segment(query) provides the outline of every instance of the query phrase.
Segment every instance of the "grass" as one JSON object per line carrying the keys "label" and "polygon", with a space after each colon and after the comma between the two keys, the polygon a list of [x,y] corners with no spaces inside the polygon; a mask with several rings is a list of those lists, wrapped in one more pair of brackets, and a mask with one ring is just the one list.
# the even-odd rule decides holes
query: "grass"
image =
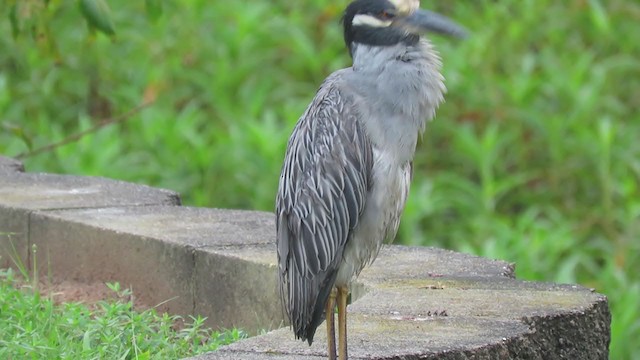
{"label": "grass", "polygon": [[[416,157],[413,185],[398,239],[400,243],[438,246],[516,262],[519,278],[583,284],[607,295],[613,313],[610,358],[628,360],[640,352],[640,240],[640,99],[640,45],[634,35],[640,33],[640,4],[630,0],[510,0],[463,2],[424,1],[422,5],[446,14],[467,26],[473,35],[464,42],[433,38],[443,57],[449,93],[434,122],[430,123]],[[122,123],[106,127],[69,144],[38,155],[22,157],[28,170],[112,177],[181,191],[187,205],[271,210],[286,141],[293,126],[323,79],[333,70],[350,65],[343,47],[338,19],[346,1],[332,2],[326,0],[213,3],[199,0],[184,3],[155,1],[164,5],[163,15],[150,16],[143,2],[111,1],[116,38],[88,33],[74,0],[51,1],[48,11],[24,13],[20,19],[22,29],[43,29],[39,38],[24,30],[16,38],[0,37],[0,124],[0,153],[15,157],[95,126],[100,119],[121,114],[150,98],[153,104]],[[9,22],[0,22],[0,30],[9,34]]]}
{"label": "grass", "polygon": [[0,274],[0,347],[0,358],[11,359],[176,359],[212,351],[223,345],[239,340],[245,335],[237,330],[214,332],[203,326],[204,319],[200,317],[190,318],[179,330],[176,325],[183,320],[179,317],[166,314],[157,314],[154,309],[139,311],[134,310],[132,302],[124,299],[131,299],[130,289],[121,289],[118,283],[107,284],[117,297],[116,301],[101,301],[92,307],[79,303],[55,304],[53,300],[28,285],[10,269],[1,269]]}

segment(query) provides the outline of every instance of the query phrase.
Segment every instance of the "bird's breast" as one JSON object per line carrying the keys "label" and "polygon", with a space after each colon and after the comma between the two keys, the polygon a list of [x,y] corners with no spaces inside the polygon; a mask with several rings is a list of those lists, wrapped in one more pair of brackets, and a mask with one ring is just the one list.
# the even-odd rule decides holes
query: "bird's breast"
{"label": "bird's breast", "polygon": [[399,164],[388,152],[374,150],[374,161],[372,179],[373,184],[368,194],[367,201],[358,225],[354,230],[353,236],[346,245],[341,266],[338,273],[336,284],[340,285],[350,283],[354,277],[358,275],[363,268],[374,260],[385,241],[392,241],[397,232],[400,219],[408,195],[411,173],[410,163]]}

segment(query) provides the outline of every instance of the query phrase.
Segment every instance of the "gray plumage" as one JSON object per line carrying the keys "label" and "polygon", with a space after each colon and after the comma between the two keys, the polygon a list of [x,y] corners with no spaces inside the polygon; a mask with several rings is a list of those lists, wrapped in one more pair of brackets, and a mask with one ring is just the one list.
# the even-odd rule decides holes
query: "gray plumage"
{"label": "gray plumage", "polygon": [[418,138],[424,130],[426,121],[432,118],[445,93],[444,79],[440,73],[441,63],[439,56],[427,39],[400,41],[396,44],[380,46],[347,41],[353,60],[352,67],[336,71],[324,81],[313,100],[299,120],[288,142],[276,200],[276,220],[280,293],[285,311],[297,337],[311,343],[317,327],[325,319],[325,305],[333,286],[349,285],[365,266],[374,260],[385,240],[390,241],[395,237],[408,194],[412,171],[412,163]]}

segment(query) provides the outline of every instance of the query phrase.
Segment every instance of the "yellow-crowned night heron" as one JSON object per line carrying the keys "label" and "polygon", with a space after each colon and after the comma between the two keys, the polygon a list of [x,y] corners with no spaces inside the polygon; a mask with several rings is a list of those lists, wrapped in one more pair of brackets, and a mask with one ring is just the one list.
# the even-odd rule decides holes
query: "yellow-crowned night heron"
{"label": "yellow-crowned night heron", "polygon": [[341,359],[346,359],[346,309],[349,286],[365,265],[373,261],[384,241],[395,237],[408,192],[412,171],[412,162],[418,137],[424,130],[426,121],[432,118],[445,92],[439,56],[428,41],[420,36],[423,32],[430,31],[462,37],[464,30],[443,16],[419,9],[419,0],[356,0],[347,7],[344,14],[344,38],[353,60],[352,67],[336,71],[326,79],[295,127],[288,143],[276,201],[277,243],[280,291],[285,311],[298,338],[312,343],[316,329],[326,317],[327,322],[329,358],[334,359],[336,352],[333,313],[337,298],[339,337],[338,352]]}

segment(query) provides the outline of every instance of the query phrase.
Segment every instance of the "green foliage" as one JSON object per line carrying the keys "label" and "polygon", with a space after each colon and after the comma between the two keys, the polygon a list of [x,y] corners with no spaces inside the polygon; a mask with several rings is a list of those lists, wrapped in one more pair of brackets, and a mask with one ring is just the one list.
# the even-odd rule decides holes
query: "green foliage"
{"label": "green foliage", "polygon": [[[640,42],[640,5],[634,1],[483,0],[471,2],[436,2],[422,3],[454,18],[472,31],[467,41],[433,38],[443,57],[449,93],[434,122],[429,124],[415,161],[414,181],[398,240],[403,243],[440,246],[516,262],[520,278],[581,283],[608,295],[613,313],[611,358],[624,359],[640,352],[640,274],[640,142],[636,141],[640,132]],[[231,2],[108,1],[117,38],[94,36],[84,24],[76,0],[24,0],[24,4],[46,4],[26,15],[7,4],[0,5],[10,21],[0,22],[0,30],[15,37],[0,37],[0,125],[0,152],[13,157],[64,139],[148,101],[154,103],[123,122],[107,126],[65,146],[23,160],[29,170],[105,176],[179,190],[188,205],[272,210],[285,144],[292,127],[326,74],[349,64],[338,21],[346,0]]]}
{"label": "green foliage", "polygon": [[85,18],[92,29],[96,29],[107,35],[115,35],[114,25],[110,14],[110,10],[105,0],[80,0],[80,9]]}
{"label": "green foliage", "polygon": [[132,297],[129,289],[122,290],[117,283],[107,284],[119,299],[115,301],[100,301],[94,310],[80,303],[66,303],[57,305],[50,299],[29,287],[18,288],[21,282],[17,280],[14,273],[10,270],[0,270],[0,358],[8,359],[176,359],[212,351],[223,345],[239,340],[246,335],[236,330],[213,332],[203,326],[204,319],[200,317],[188,319],[182,329],[177,329],[175,325],[183,319],[165,314],[158,315],[153,308],[142,312],[134,310],[132,302],[123,300]]}

